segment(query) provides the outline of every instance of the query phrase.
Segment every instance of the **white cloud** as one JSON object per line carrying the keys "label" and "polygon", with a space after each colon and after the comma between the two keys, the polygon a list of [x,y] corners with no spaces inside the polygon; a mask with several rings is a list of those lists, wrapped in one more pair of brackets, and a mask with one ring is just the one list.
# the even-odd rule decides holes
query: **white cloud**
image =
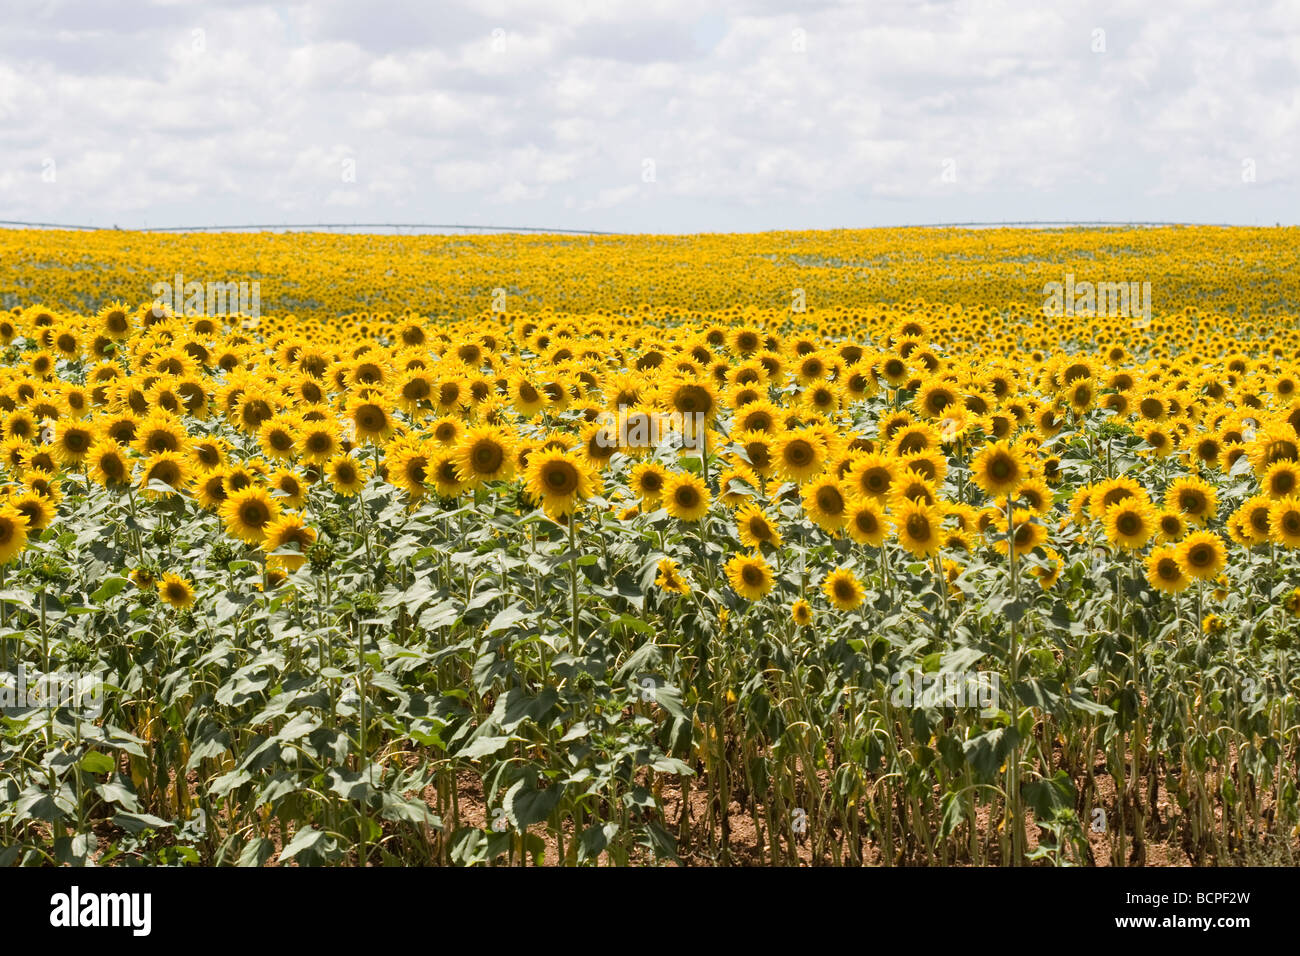
{"label": "white cloud", "polygon": [[[271,209],[308,217],[344,206],[356,217],[387,221],[512,220],[515,224],[661,231],[872,224],[946,219],[1123,218],[1300,222],[1296,164],[1300,125],[1300,8],[1291,0],[1242,8],[1223,0],[1164,7],[1133,0],[1099,2],[824,0],[799,6],[773,0],[727,0],[708,12],[692,2],[453,0],[428,7],[370,6],[337,0],[283,7],[247,0],[202,4],[158,4],[111,16],[94,0],[22,2],[0,35],[0,206],[8,218],[149,222],[262,220]],[[40,178],[47,157],[57,161],[56,182]],[[1244,158],[1256,162],[1255,182],[1242,183]],[[355,183],[341,180],[341,163],[355,161]],[[653,182],[642,181],[646,158],[656,164]],[[1095,30],[1105,30],[1105,51],[1095,52]]]}

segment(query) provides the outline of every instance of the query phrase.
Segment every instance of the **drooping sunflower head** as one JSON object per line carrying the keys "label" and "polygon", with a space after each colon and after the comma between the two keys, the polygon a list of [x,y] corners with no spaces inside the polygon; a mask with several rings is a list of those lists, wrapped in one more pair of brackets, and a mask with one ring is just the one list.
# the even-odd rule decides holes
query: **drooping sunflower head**
{"label": "drooping sunflower head", "polygon": [[681,574],[679,566],[675,560],[668,558],[663,558],[658,562],[657,569],[658,573],[655,582],[656,586],[664,590],[682,595],[688,595],[691,591],[690,585]]}

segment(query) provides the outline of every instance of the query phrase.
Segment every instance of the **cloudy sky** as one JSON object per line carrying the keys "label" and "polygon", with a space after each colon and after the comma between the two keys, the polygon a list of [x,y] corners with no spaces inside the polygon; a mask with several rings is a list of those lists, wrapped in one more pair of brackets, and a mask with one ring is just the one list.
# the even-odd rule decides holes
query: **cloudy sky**
{"label": "cloudy sky", "polygon": [[635,0],[414,0],[405,4],[322,0],[300,5],[241,2],[106,3],[101,0],[6,0],[0,32],[0,218],[120,226],[329,222],[476,223],[642,232],[730,231],[1028,219],[1300,223],[1300,0],[931,2],[915,0]]}

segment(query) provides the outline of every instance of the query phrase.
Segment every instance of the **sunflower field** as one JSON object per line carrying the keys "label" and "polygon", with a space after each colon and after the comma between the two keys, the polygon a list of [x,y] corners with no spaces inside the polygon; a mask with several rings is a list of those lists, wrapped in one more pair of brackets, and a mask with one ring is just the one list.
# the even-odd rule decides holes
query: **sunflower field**
{"label": "sunflower field", "polygon": [[[0,863],[7,865],[1166,865],[1294,862],[1300,849],[1300,247],[1295,229],[908,230],[586,238],[0,231]],[[1044,310],[1045,283],[1149,281],[1153,310]],[[160,303],[149,289],[177,277],[261,285],[256,316]],[[31,690],[42,674],[90,680],[95,695]]]}

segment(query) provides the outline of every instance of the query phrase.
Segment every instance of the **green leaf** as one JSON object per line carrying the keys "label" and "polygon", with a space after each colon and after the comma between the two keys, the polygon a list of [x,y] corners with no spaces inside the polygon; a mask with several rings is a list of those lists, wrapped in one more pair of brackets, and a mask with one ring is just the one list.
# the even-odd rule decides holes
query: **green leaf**
{"label": "green leaf", "polygon": [[547,820],[562,794],[563,787],[558,785],[545,789],[537,789],[527,779],[516,782],[507,793],[502,803],[513,823],[521,828]]}
{"label": "green leaf", "polygon": [[113,817],[114,824],[131,833],[137,835],[147,829],[156,829],[173,828],[175,824],[154,815],[146,813],[120,812]]}
{"label": "green leaf", "polygon": [[476,739],[456,754],[460,758],[473,760],[496,754],[510,742],[511,738],[507,736],[484,736]]}
{"label": "green leaf", "polygon": [[1044,778],[1025,784],[1022,788],[1022,793],[1028,805],[1033,808],[1036,819],[1040,822],[1051,820],[1063,810],[1071,810],[1075,807],[1076,795],[1075,787],[1067,774],[1062,770],[1058,770],[1051,778]]}
{"label": "green leaf", "polygon": [[110,773],[115,769],[116,763],[112,757],[99,751],[89,751],[82,758],[79,764],[81,771],[95,774]]}
{"label": "green leaf", "polygon": [[270,839],[258,837],[252,840],[245,846],[238,859],[236,865],[240,867],[260,867],[264,865],[274,852],[274,844]]}
{"label": "green leaf", "polygon": [[298,830],[292,840],[284,849],[280,855],[279,862],[285,862],[304,852],[313,851],[317,845],[326,838],[326,834],[307,824]]}
{"label": "green leaf", "polygon": [[102,602],[118,594],[130,583],[127,578],[119,576],[108,576],[103,582],[91,595],[91,601]]}

